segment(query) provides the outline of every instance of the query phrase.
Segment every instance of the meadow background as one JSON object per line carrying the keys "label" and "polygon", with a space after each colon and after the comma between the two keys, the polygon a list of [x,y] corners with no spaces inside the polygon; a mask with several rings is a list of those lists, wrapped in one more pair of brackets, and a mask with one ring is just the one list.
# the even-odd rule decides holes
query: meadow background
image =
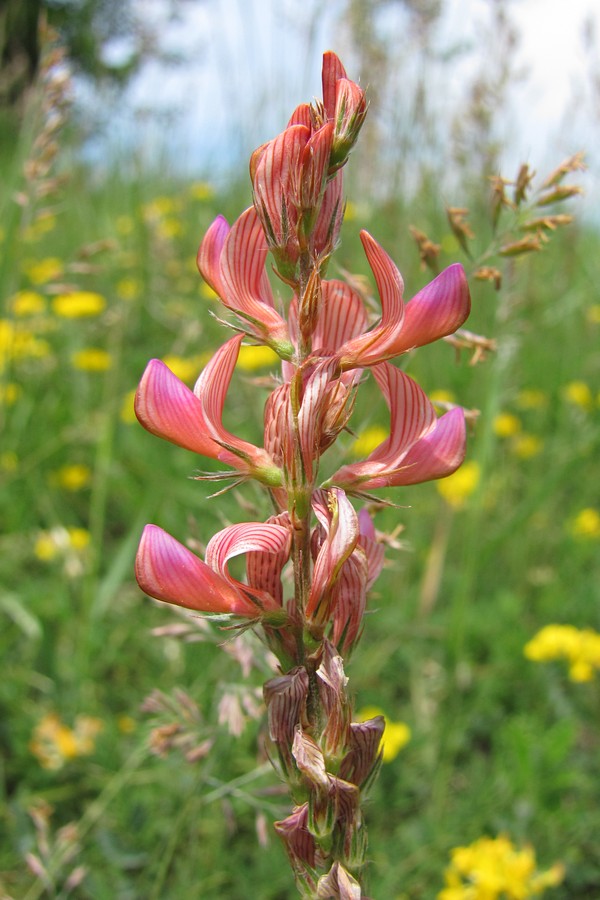
{"label": "meadow background", "polygon": [[[245,162],[219,173],[189,170],[164,145],[112,148],[75,103],[78,89],[62,59],[47,55],[14,120],[3,118],[0,203],[0,599],[3,676],[0,682],[0,891],[6,897],[285,899],[294,895],[284,854],[271,832],[271,821],[286,814],[287,803],[265,758],[260,688],[268,672],[258,647],[237,648],[214,629],[144,598],[132,577],[133,559],[142,526],[151,521],[201,547],[223,524],[266,512],[264,496],[251,486],[208,501],[209,487],[189,477],[206,463],[145,433],[133,417],[132,394],[149,357],[163,357],[190,385],[226,333],[212,315],[219,308],[194,267],[198,242],[217,213],[232,219],[251,202]],[[473,278],[469,330],[496,343],[482,354],[441,343],[408,356],[401,364],[440,402],[458,402],[473,412],[465,474],[457,480],[408,488],[389,495],[400,506],[379,512],[377,527],[391,535],[388,562],[372,598],[365,635],[348,669],[358,708],[375,706],[410,728],[410,740],[384,767],[368,808],[372,896],[428,900],[441,891],[451,848],[503,833],[518,845],[533,844],[540,869],[562,862],[565,880],[547,896],[566,899],[600,897],[599,651],[591,634],[587,656],[570,634],[571,660],[537,662],[525,657],[524,647],[545,625],[600,631],[598,546],[600,542],[600,324],[598,222],[593,203],[575,197],[530,214],[573,214],[574,222],[548,230],[541,251],[499,256],[497,249],[524,236],[518,226],[529,216],[503,207],[494,235],[489,176],[497,174],[507,147],[501,126],[507,92],[514,80],[510,4],[493,4],[498,66],[474,67],[459,117],[439,117],[439,98],[425,76],[433,45],[434,5],[412,4],[402,13],[422,63],[400,73],[397,51],[378,33],[377,4],[345,5],[338,49],[352,75],[372,71],[371,120],[349,165],[348,206],[337,263],[340,269],[367,276],[357,232],[365,226],[398,262],[410,297],[432,276],[423,268],[411,225],[439,244],[439,266],[461,260],[472,274],[482,263],[499,268],[503,284]],[[250,440],[258,438],[271,360],[250,351],[242,356],[226,409],[227,424]],[[388,418],[369,382],[338,452],[349,458]],[[232,113],[250,139],[256,113],[232,97]],[[472,237],[449,225],[446,206],[467,208]],[[563,158],[557,145],[555,158],[534,177],[532,192]],[[452,55],[434,57],[438,79],[452,66]],[[576,170],[563,183],[586,186],[587,173]],[[392,101],[402,85],[404,119]],[[556,632],[548,655],[567,646]],[[514,182],[517,165],[502,175]]]}

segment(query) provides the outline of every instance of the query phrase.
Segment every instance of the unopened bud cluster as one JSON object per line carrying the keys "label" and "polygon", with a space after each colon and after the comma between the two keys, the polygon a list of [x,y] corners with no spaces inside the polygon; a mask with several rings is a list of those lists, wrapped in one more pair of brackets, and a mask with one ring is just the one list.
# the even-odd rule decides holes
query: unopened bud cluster
{"label": "unopened bud cluster", "polygon": [[[275,512],[263,522],[243,522],[229,526],[210,538],[203,560],[156,525],[146,525],[136,559],[136,575],[141,588],[154,598],[202,612],[234,616],[259,633],[279,661],[279,673],[263,687],[274,759],[290,788],[294,810],[275,826],[285,845],[303,897],[360,898],[366,841],[361,804],[380,764],[383,717],[354,723],[344,666],[362,633],[368,593],[383,566],[383,547],[366,506],[357,510],[350,496],[363,503],[372,490],[418,483],[451,474],[464,459],[466,419],[458,406],[439,416],[421,388],[389,361],[403,353],[453,333],[467,318],[471,304],[463,267],[452,264],[405,304],[402,277],[390,257],[367,231],[360,237],[381,301],[381,318],[372,326],[361,295],[346,281],[327,277],[329,261],[337,245],[344,212],[343,170],[368,110],[363,89],[350,80],[335,53],[324,54],[322,100],[297,107],[283,132],[254,152],[250,165],[254,203],[231,225],[220,215],[207,231],[198,252],[198,267],[229,313],[233,334],[216,352],[191,390],[159,359],[149,362],[138,389],[135,408],[139,421],[152,433],[227,467],[208,479],[255,480],[269,496]],[[262,447],[226,431],[221,417],[241,345],[244,340],[271,347],[281,358],[281,379],[265,402]],[[373,376],[390,411],[390,435],[364,460],[348,464],[323,477],[321,460],[350,420],[358,387],[369,371]],[[228,570],[230,559],[245,554],[246,578],[238,581]],[[268,253],[282,287],[274,292],[266,270]]]}

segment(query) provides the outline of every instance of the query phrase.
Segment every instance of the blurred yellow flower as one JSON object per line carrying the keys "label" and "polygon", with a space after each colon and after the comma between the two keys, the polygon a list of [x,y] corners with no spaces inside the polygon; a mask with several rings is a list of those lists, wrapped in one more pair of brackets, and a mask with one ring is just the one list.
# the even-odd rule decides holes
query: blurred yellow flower
{"label": "blurred yellow flower", "polygon": [[362,458],[367,456],[389,436],[389,430],[382,426],[375,425],[364,429],[350,447],[352,455]]}
{"label": "blurred yellow flower", "polygon": [[134,409],[134,401],[136,393],[136,389],[131,389],[123,398],[120,413],[120,420],[127,424],[132,424],[138,421]]}
{"label": "blurred yellow flower", "polygon": [[480,465],[475,461],[470,461],[465,463],[455,472],[451,475],[436,482],[437,489],[447,503],[454,508],[458,509],[464,506],[465,502],[474,492],[478,486],[480,479]]}
{"label": "blurred yellow flower", "polygon": [[455,403],[455,396],[453,392],[449,390],[445,389],[439,389],[433,391],[429,393],[430,400],[434,403],[446,404],[450,404]]}
{"label": "blurred yellow flower", "polygon": [[214,301],[219,299],[219,296],[209,284],[202,280],[199,288],[200,294],[203,299],[210,300]]}
{"label": "blurred yellow flower", "polygon": [[196,381],[203,367],[210,358],[211,354],[203,354],[188,358],[172,355],[163,356],[162,360],[179,379],[187,383],[192,383]]}
{"label": "blurred yellow flower", "polygon": [[594,400],[592,392],[589,386],[585,381],[577,380],[569,383],[565,386],[564,395],[568,402],[585,410],[591,409],[594,404]]}
{"label": "blurred yellow flower", "polygon": [[23,237],[26,242],[34,242],[51,231],[56,227],[56,216],[51,213],[41,213],[29,226],[24,229],[23,233]]}
{"label": "blurred yellow flower", "polygon": [[29,746],[30,751],[35,755],[43,768],[55,771],[61,768],[68,762],[75,758],[92,754],[95,749],[95,741],[97,736],[103,729],[103,724],[100,719],[83,715],[77,716],[72,729],[63,723],[58,715],[54,713],[49,713],[42,718],[35,728]]}
{"label": "blurred yellow flower", "polygon": [[101,348],[95,348],[91,347],[80,350],[74,353],[71,360],[73,367],[82,371],[97,372],[102,372],[108,370],[112,365],[112,358],[109,352]]}
{"label": "blurred yellow flower", "polygon": [[391,721],[379,707],[373,706],[361,708],[356,715],[357,721],[362,722],[366,721],[380,715],[384,717],[385,723],[385,730],[381,741],[382,755],[382,760],[385,764],[391,762],[411,739],[411,731],[409,726],[403,722],[397,722]]}
{"label": "blurred yellow flower", "polygon": [[183,232],[183,228],[182,224],[179,220],[171,218],[166,218],[158,221],[156,228],[156,230],[159,236],[166,239],[171,239],[180,236]]}
{"label": "blurred yellow flower", "polygon": [[593,677],[596,669],[600,669],[600,634],[590,629],[579,629],[570,625],[550,624],[541,629],[524,647],[524,655],[529,659],[536,662],[542,662],[563,659],[569,663],[569,679],[576,682],[590,681]]}
{"label": "blurred yellow flower", "polygon": [[58,295],[52,300],[52,307],[55,314],[61,317],[68,318],[75,318],[91,316],[96,316],[103,312],[106,306],[106,301],[104,297],[98,293],[87,291],[75,291],[71,293]]}
{"label": "blurred yellow flower", "polygon": [[18,455],[13,451],[5,451],[0,454],[0,469],[6,472],[13,472],[17,470],[18,466]]}
{"label": "blurred yellow flower", "polygon": [[4,384],[0,384],[0,405],[8,406],[12,406],[23,392],[21,386],[13,382],[9,382]]}
{"label": "blurred yellow flower", "polygon": [[252,371],[263,368],[277,366],[280,362],[280,358],[270,347],[250,345],[240,347],[237,365],[243,370],[248,371]]}
{"label": "blurred yellow flower", "polygon": [[40,532],[34,544],[34,552],[37,558],[44,562],[49,562],[56,558],[68,556],[70,552],[80,553],[86,549],[90,542],[90,534],[86,529],[75,527],[64,528],[59,526],[47,531]]}
{"label": "blurred yellow flower", "polygon": [[600,324],[600,304],[595,304],[590,306],[589,306],[586,312],[586,318],[589,324]]}
{"label": "blurred yellow flower", "polygon": [[0,371],[11,361],[27,358],[39,358],[49,355],[50,348],[47,342],[36,337],[33,333],[6,319],[0,319]]}
{"label": "blurred yellow flower", "polygon": [[116,293],[119,298],[128,301],[135,300],[141,295],[142,289],[142,285],[139,279],[131,277],[127,277],[120,279],[116,286]]}
{"label": "blurred yellow flower", "polygon": [[117,233],[123,236],[129,235],[133,232],[134,228],[134,222],[131,216],[125,215],[121,215],[117,217],[115,225]]}
{"label": "blurred yellow flower", "polygon": [[437,896],[437,900],[520,900],[541,895],[545,889],[560,884],[564,877],[564,867],[558,863],[542,873],[536,870],[536,857],[533,848],[529,845],[519,850],[504,834],[494,838],[482,837],[469,846],[456,847],[451,852],[451,863],[445,873],[445,887]]}
{"label": "blurred yellow flower", "polygon": [[135,731],[137,723],[134,718],[128,715],[120,715],[117,720],[117,726],[120,732],[124,734],[129,734]]}
{"label": "blurred yellow flower", "polygon": [[206,201],[212,199],[215,193],[213,186],[209,182],[199,181],[191,184],[189,188],[189,195],[194,199],[201,201]]}
{"label": "blurred yellow flower", "polygon": [[543,448],[543,441],[537,436],[523,433],[515,436],[511,444],[511,450],[516,456],[522,459],[530,459],[539,454]]}
{"label": "blurred yellow flower", "polygon": [[543,408],[548,404],[548,397],[546,393],[539,389],[529,388],[521,390],[517,395],[516,400],[516,405],[523,410]]}
{"label": "blurred yellow flower", "polygon": [[64,466],[52,473],[52,479],[53,483],[69,491],[74,492],[81,490],[90,484],[92,476],[92,472],[88,466],[81,464],[73,464]]}
{"label": "blurred yellow flower", "polygon": [[501,438],[508,438],[517,434],[521,429],[521,423],[518,417],[511,413],[504,412],[497,415],[493,421],[493,429],[496,435]]}
{"label": "blurred yellow flower", "polygon": [[18,317],[23,317],[37,315],[44,313],[46,309],[46,300],[43,295],[35,291],[27,290],[23,290],[16,293],[9,301],[9,307],[14,315]]}
{"label": "blurred yellow flower", "polygon": [[571,534],[576,537],[589,538],[600,538],[600,513],[594,508],[589,507],[581,510],[572,521],[570,525]]}
{"label": "blurred yellow flower", "polygon": [[172,197],[164,196],[160,196],[147,203],[143,207],[143,213],[146,219],[159,219],[164,216],[178,211],[181,206],[180,200]]}
{"label": "blurred yellow flower", "polygon": [[62,275],[64,268],[63,262],[58,257],[47,257],[40,260],[26,260],[23,264],[23,270],[31,282],[36,285],[46,283],[55,279]]}

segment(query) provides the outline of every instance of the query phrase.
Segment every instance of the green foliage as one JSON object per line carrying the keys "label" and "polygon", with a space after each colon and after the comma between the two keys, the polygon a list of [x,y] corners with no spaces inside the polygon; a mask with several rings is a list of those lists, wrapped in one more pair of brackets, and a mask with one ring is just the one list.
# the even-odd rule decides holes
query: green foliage
{"label": "green foliage", "polygon": [[[240,503],[256,504],[259,516],[267,512],[259,490],[206,499],[208,488],[189,477],[209,463],[151,437],[131,419],[131,394],[150,356],[174,356],[190,382],[224,334],[193,265],[198,242],[218,210],[240,211],[249,194],[214,198],[207,184],[186,185],[151,174],[126,182],[116,173],[99,186],[85,169],[73,169],[51,212],[12,200],[22,185],[17,174],[2,200],[1,428],[0,475],[3,530],[0,542],[0,604],[5,621],[0,641],[7,676],[0,681],[2,784],[0,864],[3,892],[15,897],[74,896],[282,899],[291,895],[287,864],[275,839],[260,847],[256,832],[287,812],[261,748],[264,722],[249,715],[240,738],[217,723],[221,698],[260,687],[260,665],[244,680],[238,664],[218,646],[228,636],[145,600],[132,579],[133,556],[143,523],[156,521],[180,538],[205,542],[223,522],[240,520]],[[373,704],[411,725],[412,741],[383,771],[369,807],[373,896],[432,898],[441,887],[450,849],[486,834],[508,833],[515,842],[534,844],[541,868],[561,859],[568,872],[556,898],[594,897],[600,889],[600,858],[590,836],[599,831],[598,683],[572,683],[561,663],[535,663],[524,658],[523,647],[536,631],[551,621],[598,629],[598,533],[574,527],[581,510],[597,507],[598,401],[592,379],[598,365],[597,234],[573,226],[557,234],[551,249],[509,261],[501,293],[488,282],[473,282],[472,332],[495,337],[499,350],[475,366],[445,343],[405,359],[406,367],[428,391],[450,390],[457,402],[481,411],[471,435],[469,457],[479,465],[479,487],[457,509],[451,509],[433,484],[391,494],[400,506],[379,512],[381,530],[405,529],[373,596],[365,634],[349,670],[359,706]],[[349,270],[366,272],[358,248],[358,226],[366,226],[394,256],[403,272],[408,297],[426,281],[408,227],[423,224],[440,243],[448,263],[460,253],[444,213],[428,193],[407,209],[399,200],[345,225],[339,263]],[[228,426],[251,439],[260,435],[265,370],[238,373],[227,407]],[[386,423],[385,406],[371,384],[360,397],[352,428]],[[100,295],[104,302],[96,315],[84,315],[81,291]],[[518,420],[516,431],[502,437],[495,429],[499,412]],[[60,316],[58,298],[72,291],[79,316]],[[426,588],[437,553],[443,561],[435,589]],[[86,745],[84,716],[102,727]],[[156,710],[145,699],[158,688],[164,696]],[[476,215],[470,222],[477,237],[488,226]],[[208,740],[212,746],[191,762],[189,754]],[[340,452],[352,453],[350,434]],[[60,830],[75,822],[76,836]]]}

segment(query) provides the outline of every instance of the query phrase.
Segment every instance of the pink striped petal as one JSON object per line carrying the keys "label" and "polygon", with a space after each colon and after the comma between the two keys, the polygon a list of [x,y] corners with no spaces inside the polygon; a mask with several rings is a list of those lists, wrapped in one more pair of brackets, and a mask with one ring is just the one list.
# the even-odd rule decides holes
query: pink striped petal
{"label": "pink striped petal", "polygon": [[215,572],[182,544],[158,526],[148,524],[144,529],[136,557],[135,570],[136,580],[143,591],[155,599],[202,612],[215,613],[228,613],[253,618],[259,614],[260,609],[230,583]]}
{"label": "pink striped petal", "polygon": [[364,614],[366,608],[368,568],[366,555],[362,548],[357,547],[343,565],[338,582],[334,588],[335,596],[333,604],[333,621],[332,640],[340,652],[347,654],[356,642],[361,634]]}
{"label": "pink striped petal", "polygon": [[314,566],[312,584],[305,613],[309,618],[318,612],[320,620],[326,620],[331,598],[331,591],[339,576],[343,564],[355,548],[359,535],[358,519],[353,507],[343,491],[334,488],[328,492],[328,502],[330,518],[327,535],[320,548]]}
{"label": "pink striped petal", "polygon": [[322,285],[322,302],[321,313],[312,340],[313,350],[323,352],[334,353],[346,343],[364,332],[368,324],[367,313],[361,296],[346,283],[339,280],[323,280]]}
{"label": "pink striped petal", "polygon": [[360,534],[358,544],[365,552],[367,560],[367,565],[368,575],[366,588],[368,592],[381,573],[384,563],[385,547],[383,543],[377,540],[376,533],[372,519],[367,509],[363,507],[358,514]]}
{"label": "pink striped petal", "polygon": [[148,363],[137,390],[134,405],[136,415],[141,424],[150,432],[181,447],[211,458],[218,458],[223,449],[212,439],[201,402],[189,388],[160,360],[154,359]]}
{"label": "pink striped petal", "polygon": [[[386,479],[385,485],[393,486],[414,484],[445,477],[457,470],[464,460],[466,448],[466,432],[464,411],[458,407],[446,413],[438,419],[434,428],[431,432],[416,442],[403,459],[401,468]],[[384,485],[368,484],[367,489]]]}
{"label": "pink striped petal", "polygon": [[262,226],[254,207],[249,207],[235,222],[225,240],[221,257],[222,301],[245,321],[248,331],[261,340],[267,340],[271,343],[287,345],[291,351],[286,323],[274,308],[272,291],[265,268],[265,264],[268,250]]}
{"label": "pink striped petal", "polygon": [[316,207],[320,200],[325,178],[327,173],[333,140],[334,128],[333,123],[327,123],[310,137],[302,152],[301,163],[301,178],[299,199],[301,208],[305,210],[311,210]]}
{"label": "pink striped petal", "polygon": [[264,551],[249,551],[246,556],[246,571],[248,583],[251,587],[267,593],[274,599],[279,607],[283,604],[283,591],[281,579],[282,570],[289,558],[291,539],[291,524],[289,515],[287,511],[269,518],[265,524],[273,524],[282,527],[288,533],[288,542],[282,542],[279,549]]}
{"label": "pink striped petal", "polygon": [[375,364],[398,354],[396,349],[402,329],[404,316],[403,291],[403,281],[399,271],[389,256],[367,231],[362,230],[360,235],[366,255],[375,277],[381,301],[382,315],[380,323],[370,331],[352,339],[343,345],[339,352],[340,364],[343,370]]}
{"label": "pink striped petal", "polygon": [[210,226],[201,243],[197,256],[197,266],[204,280],[209,284],[222,300],[224,300],[225,290],[221,275],[221,267],[220,263],[223,247],[230,229],[225,216],[219,215]]}
{"label": "pink striped petal", "polygon": [[294,248],[293,230],[297,220],[297,213],[294,205],[299,199],[299,176],[301,160],[304,149],[310,137],[310,129],[302,125],[291,125],[268,144],[256,166],[254,181],[254,203],[262,224],[269,245],[272,249],[285,248],[291,252]]}
{"label": "pink striped petal", "polygon": [[248,471],[256,477],[272,485],[281,484],[281,475],[269,454],[264,450],[233,435],[224,428],[222,421],[224,403],[238,356],[243,336],[237,335],[227,341],[217,350],[203,371],[194,388],[194,395],[199,399],[203,415],[203,424],[210,438],[227,446],[219,452],[217,458],[237,468]]}
{"label": "pink striped petal", "polygon": [[[291,530],[278,524],[250,522],[232,525],[213,536],[207,545],[205,557],[208,566],[242,591],[245,586],[230,576],[227,567],[229,560],[239,555],[247,553],[259,554],[271,556],[277,569],[281,558],[286,561],[289,556],[291,537]],[[256,587],[245,589],[255,595],[261,606],[266,609],[278,609],[280,605],[276,597]],[[276,593],[281,594],[280,588]]]}
{"label": "pink striped petal", "polygon": [[394,354],[430,343],[440,338],[454,333],[466,320],[470,312],[470,293],[465,273],[462,264],[453,264],[444,270],[420,291],[405,306],[405,317],[400,339],[401,350],[396,350]]}
{"label": "pink striped petal", "polygon": [[406,374],[389,363],[384,363],[373,367],[373,373],[383,393],[391,414],[390,435],[363,461],[342,467],[330,478],[331,482],[349,489],[351,487],[364,489],[374,486],[374,481],[383,478],[398,468],[413,445],[434,427],[436,420],[434,407],[420,387]]}
{"label": "pink striped petal", "polygon": [[326,51],[323,56],[322,78],[323,100],[323,104],[328,118],[333,119],[335,115],[336,99],[336,86],[338,81],[342,78],[346,78],[346,71],[336,54],[331,51]]}
{"label": "pink striped petal", "polygon": [[314,255],[320,258],[331,254],[337,245],[344,214],[343,189],[343,173],[341,169],[328,183],[325,189],[321,206],[314,229],[310,239],[310,246]]}
{"label": "pink striped petal", "polygon": [[312,131],[313,123],[313,119],[311,113],[311,108],[309,104],[304,103],[296,107],[287,124],[287,128],[294,125],[301,125]]}

